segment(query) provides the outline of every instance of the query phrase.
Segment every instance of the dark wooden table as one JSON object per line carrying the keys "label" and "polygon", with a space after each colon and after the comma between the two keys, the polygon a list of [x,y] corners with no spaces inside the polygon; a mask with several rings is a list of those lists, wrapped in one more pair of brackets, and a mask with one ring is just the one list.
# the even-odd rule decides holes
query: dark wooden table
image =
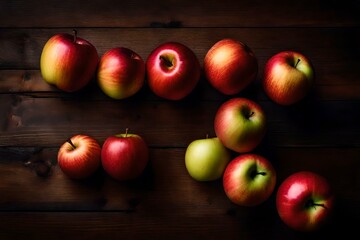
{"label": "dark wooden table", "polygon": [[[283,1],[235,1],[231,0],[131,1],[93,0],[80,4],[70,0],[60,1],[49,0],[45,1],[3,0],[0,4],[0,239],[324,239],[331,237],[345,239],[352,234],[358,235],[360,192],[360,30],[360,1],[321,0]],[[190,178],[185,169],[184,154],[189,143],[208,134],[214,137],[213,120],[219,104],[235,96],[225,96],[213,89],[203,76],[194,92],[184,100],[174,102],[158,98],[146,86],[132,98],[115,101],[104,95],[94,81],[83,90],[72,94],[62,92],[44,82],[39,72],[39,59],[42,48],[49,37],[60,32],[71,32],[75,27],[79,35],[94,44],[100,56],[110,48],[122,46],[133,49],[145,59],[156,46],[166,41],[179,41],[193,49],[202,64],[207,50],[217,41],[228,36],[249,44],[258,58],[260,70],[256,81],[237,96],[247,97],[259,103],[268,115],[268,132],[262,143],[254,152],[267,157],[275,166],[278,176],[277,188],[282,180],[296,171],[305,170],[315,171],[328,179],[332,185],[337,198],[333,219],[325,228],[313,233],[298,233],[285,226],[277,215],[275,204],[275,193],[262,205],[251,208],[236,206],[225,197],[220,180],[208,183],[199,183]],[[68,138],[79,133],[91,135],[102,144],[108,136],[125,131],[125,127],[143,136],[150,146],[150,163],[141,177],[134,181],[123,183],[111,179],[101,169],[90,179],[82,181],[69,180],[59,169],[56,156],[60,145]],[[302,52],[312,60],[316,74],[316,83],[310,94],[301,102],[289,107],[282,107],[269,100],[261,88],[262,71],[267,58],[282,50],[294,50]]]}

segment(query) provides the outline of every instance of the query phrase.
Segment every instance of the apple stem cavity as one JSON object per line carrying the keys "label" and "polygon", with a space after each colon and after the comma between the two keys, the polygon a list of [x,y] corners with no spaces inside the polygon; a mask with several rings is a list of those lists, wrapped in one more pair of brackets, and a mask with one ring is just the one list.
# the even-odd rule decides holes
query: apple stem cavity
{"label": "apple stem cavity", "polygon": [[261,172],[253,171],[251,174],[251,178],[255,178],[258,174],[259,175],[265,176],[266,174],[266,172]]}
{"label": "apple stem cavity", "polygon": [[250,110],[248,107],[245,107],[241,109],[241,113],[248,119],[250,119],[255,113],[255,112]]}
{"label": "apple stem cavity", "polygon": [[77,30],[73,29],[74,41],[73,39],[74,43],[76,43],[77,37]]}
{"label": "apple stem cavity", "polygon": [[298,64],[298,63],[302,60],[298,59],[294,67],[296,68]]}
{"label": "apple stem cavity", "polygon": [[306,206],[307,207],[313,207],[315,210],[317,206],[322,207],[326,209],[326,206],[324,204],[320,204],[316,203],[311,199],[307,201]]}
{"label": "apple stem cavity", "polygon": [[167,58],[163,56],[160,56],[159,59],[164,62],[166,66],[170,68],[171,67],[173,66],[172,62]]}
{"label": "apple stem cavity", "polygon": [[72,139],[68,139],[67,142],[74,148],[72,149],[76,149],[76,147],[71,140]]}

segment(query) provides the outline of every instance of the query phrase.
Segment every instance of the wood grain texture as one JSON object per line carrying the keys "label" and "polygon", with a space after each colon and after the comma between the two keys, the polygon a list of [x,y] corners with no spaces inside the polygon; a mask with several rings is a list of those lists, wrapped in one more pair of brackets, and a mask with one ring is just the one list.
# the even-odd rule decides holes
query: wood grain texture
{"label": "wood grain texture", "polygon": [[[150,148],[150,161],[146,169],[138,180],[126,182],[118,182],[112,179],[101,169],[90,178],[82,181],[71,180],[64,175],[57,164],[57,154],[58,148],[46,148],[40,149],[27,147],[17,148],[2,148],[0,155],[0,162],[2,166],[0,173],[2,177],[0,189],[7,194],[0,199],[0,210],[33,211],[98,211],[143,212],[143,214],[153,211],[166,215],[166,208],[171,206],[173,214],[181,216],[185,214],[193,217],[224,212],[235,205],[231,204],[224,194],[220,180],[209,183],[196,182],[187,173],[184,162],[185,148]],[[358,160],[360,154],[356,148],[318,148],[302,147],[300,152],[298,148],[272,147],[268,146],[261,151],[262,155],[269,159],[277,170],[277,186],[291,173],[302,170],[314,171],[327,177],[333,187],[338,199],[342,202],[352,203],[360,187],[358,185],[353,189],[346,187],[359,180],[360,166]],[[324,168],[322,159],[326,155],[327,168]],[[348,178],[338,178],[339,175],[348,175]],[[43,171],[45,166],[49,167],[48,172]],[[351,217],[351,212],[346,213]],[[333,169],[339,169],[334,173]],[[276,197],[274,192],[272,198]]]}
{"label": "wood grain texture", "polygon": [[224,0],[220,3],[215,0],[207,0],[193,1],[189,0],[177,1],[167,0],[143,1],[128,1],[94,0],[82,4],[69,0],[60,1],[53,0],[43,1],[8,0],[0,2],[0,8],[3,12],[0,16],[0,27],[99,27],[229,27],[268,27],[327,26],[359,26],[360,21],[358,13],[360,8],[359,2],[355,0],[348,0],[344,1],[336,0],[326,1],[322,0],[284,1],[278,0],[265,2],[257,0],[244,0],[240,1]]}
{"label": "wood grain texture", "polygon": [[[279,221],[274,210],[263,206],[255,209],[237,208],[222,213],[208,214],[205,219],[199,216],[193,217],[179,217],[166,208],[167,215],[155,214],[144,214],[138,213],[130,214],[114,212],[29,212],[22,213],[16,212],[6,212],[0,213],[0,219],[3,223],[0,228],[2,231],[0,235],[3,239],[49,239],[101,239],[171,239],[199,239],[203,238],[218,239],[296,239],[343,238],[351,238],[357,225],[353,220],[344,218],[335,224],[330,224],[326,230],[322,230],[312,233],[306,233],[291,231]],[[339,211],[336,216],[339,218],[346,217]],[[351,210],[345,205],[345,209]]]}
{"label": "wood grain texture", "polygon": [[[358,205],[360,201],[360,77],[359,73],[360,33],[359,1],[317,0],[289,1],[206,1],[174,0],[136,1],[93,0],[84,4],[74,1],[43,1],[5,0],[0,3],[0,239],[221,239],[347,239],[356,234],[360,215]],[[234,96],[226,96],[213,89],[203,75],[196,89],[186,98],[180,101],[168,101],[155,96],[146,85],[133,97],[123,100],[113,100],[102,93],[95,79],[84,89],[75,93],[65,93],[48,84],[42,79],[39,67],[40,54],[46,41],[56,33],[71,32],[74,27],[78,30],[78,36],[91,41],[101,57],[108,49],[121,46],[131,48],[145,60],[156,46],[167,41],[179,41],[192,49],[202,65],[207,50],[217,41],[223,38],[234,38],[247,44],[258,58],[259,72],[256,80],[242,92]],[[244,97],[254,100],[262,106],[267,116],[268,131],[262,143],[253,151],[268,158],[273,164],[277,173],[277,183],[273,195],[260,206],[250,208],[233,205],[224,194],[221,180],[205,183],[193,181],[186,171],[184,157],[187,145],[192,141],[209,135],[214,137],[213,120],[216,112],[221,104],[232,97]],[[101,167],[91,178],[80,181],[71,180],[64,175],[57,164],[57,150],[67,138],[79,133],[91,135],[101,144],[112,135],[126,130],[143,135],[150,148],[150,162],[141,176],[134,181],[120,182],[111,179]],[[287,176],[301,170],[318,172],[329,180],[336,196],[336,205],[333,217],[327,226],[313,233],[300,233],[287,228],[277,214],[275,204],[276,189]],[[285,107],[277,105],[266,96],[261,86],[262,72],[266,62],[273,54],[285,50],[294,50],[304,53],[312,62],[316,75],[314,87],[304,100],[292,106]]]}
{"label": "wood grain texture", "polygon": [[[195,98],[190,98],[185,101],[176,102],[162,101],[144,101],[140,99],[133,99],[126,101],[120,101],[106,100],[92,101],[88,98],[71,95],[68,99],[62,98],[42,98],[22,96],[10,96],[6,95],[0,98],[9,104],[0,109],[4,114],[0,139],[1,146],[13,146],[17,144],[35,146],[58,146],[71,136],[80,133],[91,135],[102,141],[108,136],[122,132],[128,127],[132,132],[143,135],[150,145],[155,147],[186,147],[192,140],[205,137],[206,135],[215,136],[213,124],[216,113],[222,102],[214,101],[199,101]],[[360,119],[359,114],[344,115],[341,113],[350,112],[358,113],[360,110],[357,102],[327,101],[312,101],[310,106],[309,100],[290,108],[281,107],[269,101],[254,100],[263,108],[267,116],[267,137],[264,142],[268,139],[268,144],[278,146],[360,146],[359,137],[360,131],[358,123]],[[98,114],[99,109],[103,110]]]}
{"label": "wood grain texture", "polygon": [[[41,76],[40,70],[0,70],[0,93],[7,94],[18,94],[37,97],[59,97],[67,95],[45,82]],[[307,98],[326,101],[333,100],[360,100],[360,85],[355,74],[353,75],[351,69],[348,75],[342,74],[340,70],[334,70],[339,73],[331,73],[331,71],[326,71],[320,72],[317,69],[317,77],[313,88]],[[191,93],[190,98],[196,98],[202,101],[222,101],[228,98],[213,88],[203,75],[193,93]],[[262,79],[262,73],[259,73],[257,79],[239,94],[237,96],[251,97],[260,100],[269,100],[262,89],[261,83]],[[93,100],[109,100],[108,96],[102,93],[96,82],[95,78],[84,91],[77,93],[89,97]],[[163,100],[151,92],[146,84],[133,98],[147,100]],[[338,67],[347,70],[347,65]]]}
{"label": "wood grain texture", "polygon": [[[114,234],[127,238],[132,236],[136,238],[149,237],[170,237],[178,239],[186,238],[195,239],[211,235],[211,239],[219,237],[236,238],[240,235],[248,239],[269,237],[278,238],[305,239],[322,236],[341,236],[352,235],[349,229],[356,226],[356,213],[353,208],[359,187],[349,188],[348,186],[359,180],[359,149],[302,148],[300,153],[298,148],[269,148],[262,153],[274,164],[278,172],[278,185],[291,173],[301,170],[310,170],[326,176],[332,185],[337,198],[337,203],[332,221],[327,229],[310,234],[303,234],[287,229],[276,215],[275,202],[275,193],[263,204],[253,209],[234,205],[226,197],[219,181],[208,183],[199,183],[190,178],[184,167],[184,149],[151,149],[150,154],[150,163],[141,177],[135,181],[123,183],[112,180],[101,170],[87,180],[75,181],[68,179],[60,170],[56,163],[57,148],[43,149],[39,155],[38,161],[51,161],[52,169],[48,175],[40,177],[28,162],[36,163],[33,158],[29,159],[37,149],[24,148],[20,149],[9,149],[0,153],[0,162],[2,166],[0,173],[3,178],[0,189],[8,194],[0,200],[0,218],[2,222],[0,236],[4,239],[22,238],[26,235],[41,239],[50,236],[55,239],[66,237],[74,238],[81,231],[80,239],[95,239],[90,234],[96,234],[96,238],[113,238]],[[328,167],[324,168],[322,158],[325,154]],[[350,177],[339,179],[338,175]],[[256,230],[261,225],[261,232]],[[343,156],[342,162],[337,158]],[[339,169],[335,173],[332,169]]]}

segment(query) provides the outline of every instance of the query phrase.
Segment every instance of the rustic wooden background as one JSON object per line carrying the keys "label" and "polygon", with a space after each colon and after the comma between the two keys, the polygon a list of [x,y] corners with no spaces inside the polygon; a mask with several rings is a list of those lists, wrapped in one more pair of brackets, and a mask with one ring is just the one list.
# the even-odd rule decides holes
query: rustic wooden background
{"label": "rustic wooden background", "polygon": [[[360,1],[327,0],[276,1],[190,0],[175,1],[171,0],[139,1],[91,0],[80,4],[70,0],[54,1],[0,0],[0,239],[249,239],[324,239],[329,236],[345,239],[352,234],[358,235],[360,192],[360,30]],[[87,39],[95,45],[100,56],[111,48],[121,46],[131,48],[145,59],[156,46],[165,41],[179,41],[193,49],[202,64],[207,50],[217,41],[228,36],[249,44],[258,58],[260,71],[257,80],[237,96],[247,97],[259,103],[264,109],[268,117],[269,130],[262,144],[254,151],[268,158],[275,166],[278,176],[278,184],[293,172],[304,170],[315,171],[329,179],[337,197],[335,212],[331,223],[321,230],[308,234],[292,231],[281,222],[275,209],[275,193],[262,205],[252,208],[240,207],[233,204],[226,198],[220,181],[200,183],[191,179],[185,170],[184,155],[187,144],[196,139],[214,135],[213,124],[214,115],[221,103],[231,98],[216,92],[203,77],[194,92],[184,100],[173,102],[158,98],[146,86],[132,98],[116,101],[104,95],[94,81],[85,89],[73,94],[66,94],[44,83],[39,71],[39,59],[43,45],[52,35],[62,32],[71,32],[74,27],[78,30],[78,36]],[[123,183],[112,180],[100,169],[93,177],[84,181],[73,181],[64,176],[57,164],[56,156],[59,146],[70,136],[80,133],[91,135],[102,144],[109,135],[124,132],[125,128],[144,137],[150,147],[150,163],[139,180]],[[278,106],[265,96],[260,84],[262,70],[267,59],[281,50],[294,50],[302,52],[312,60],[316,74],[316,84],[309,96],[298,104],[288,107]]]}

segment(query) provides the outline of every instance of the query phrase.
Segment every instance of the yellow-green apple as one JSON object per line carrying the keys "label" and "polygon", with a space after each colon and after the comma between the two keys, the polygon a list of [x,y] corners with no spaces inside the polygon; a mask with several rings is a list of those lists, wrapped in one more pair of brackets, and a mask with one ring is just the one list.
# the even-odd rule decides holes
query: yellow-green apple
{"label": "yellow-green apple", "polygon": [[150,88],[156,95],[169,100],[179,100],[184,98],[191,93],[196,86],[200,78],[201,70],[200,64],[194,52],[189,47],[177,42],[166,42],[155,48],[150,54],[146,62],[146,67],[148,84]]}
{"label": "yellow-green apple", "polygon": [[98,62],[98,54],[96,48],[87,40],[77,37],[76,30],[73,35],[67,33],[57,34],[51,37],[44,46],[41,54],[40,63],[40,68],[43,79],[48,83],[54,85],[60,89],[67,92],[73,92],[79,90],[87,85],[91,80],[95,74]]}
{"label": "yellow-green apple", "polygon": [[110,97],[116,99],[122,99],[127,98],[133,95],[139,91],[144,84],[145,72],[145,64],[142,58],[136,53],[132,50],[127,48],[121,47],[111,49],[104,54],[101,58],[98,67],[97,73],[97,77],[98,83],[103,92]]}
{"label": "yellow-green apple", "polygon": [[335,198],[328,180],[316,173],[309,171],[301,171],[292,174],[282,182],[278,189],[276,199],[276,205],[278,213],[283,222],[291,228],[298,231],[314,231],[318,229],[330,219],[334,204],[334,198]]}
{"label": "yellow-green apple", "polygon": [[204,59],[204,72],[207,79],[212,86],[223,94],[230,95],[237,94],[249,85],[256,78],[258,71],[258,62],[252,50],[244,43],[233,39],[226,38],[215,43],[208,51]]}
{"label": "yellow-green apple", "polygon": [[118,134],[113,136],[109,136],[105,141],[102,147],[101,156],[102,165],[105,171],[112,177],[117,180],[122,181],[131,180],[136,178],[140,176],[144,170],[148,162],[149,156],[149,152],[147,144],[141,136],[137,134],[130,134],[127,129],[126,132],[122,134]]}
{"label": "yellow-green apple", "polygon": [[239,156],[232,160],[230,162],[225,169],[223,177],[223,188],[228,198],[234,203],[241,206],[255,206],[261,204],[269,198],[273,192],[276,182],[276,172],[271,163],[267,159],[260,155],[247,153]]}
{"label": "yellow-green apple", "polygon": [[81,179],[86,178],[93,174],[99,167],[101,162],[101,148],[98,142],[92,137],[85,135],[79,134],[73,136],[64,143],[63,143],[58,151],[58,155],[57,157],[59,166],[62,171],[69,177],[75,179]]}
{"label": "yellow-green apple", "polygon": [[228,100],[221,105],[217,111],[215,116],[214,125],[215,132],[217,136],[223,144],[226,147],[236,152],[241,153],[250,152],[258,146],[262,140],[266,132],[266,118],[265,113],[260,105],[249,99],[245,98],[233,98]]}
{"label": "yellow-green apple", "polygon": [[284,51],[278,53],[273,56],[266,62],[264,70],[263,82],[262,82],[265,93],[275,102],[281,105],[291,105],[303,99],[307,94],[311,88],[314,82],[314,72],[313,67],[309,59],[299,52],[291,51]]}
{"label": "yellow-green apple", "polygon": [[185,162],[186,168],[190,176],[194,179],[198,181],[212,181],[221,178],[224,171],[230,159],[230,154],[229,150],[225,148],[218,138],[213,138],[198,139],[193,141],[188,145],[186,150],[185,157]]}

